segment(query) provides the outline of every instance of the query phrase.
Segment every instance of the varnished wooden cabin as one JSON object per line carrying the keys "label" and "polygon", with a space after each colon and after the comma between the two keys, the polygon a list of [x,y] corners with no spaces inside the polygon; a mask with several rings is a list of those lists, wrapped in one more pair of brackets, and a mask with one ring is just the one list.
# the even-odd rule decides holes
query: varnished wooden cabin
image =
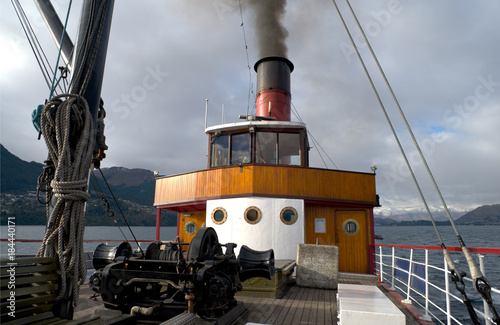
{"label": "varnished wooden cabin", "polygon": [[259,250],[274,249],[276,259],[295,259],[299,243],[334,245],[339,246],[339,272],[374,273],[374,239],[373,208],[379,205],[375,187],[375,174],[314,168],[309,167],[309,148],[305,124],[290,121],[290,73],[293,69],[292,63],[285,58],[271,57],[258,61],[255,68],[258,74],[256,116],[248,116],[244,122],[226,124],[207,128],[208,141],[208,169],[177,175],[156,178],[155,205],[157,209],[157,225],[156,240],[160,239],[159,227],[162,209],[178,212],[178,235],[182,241],[189,242],[201,226],[212,226],[217,232],[221,243],[232,242]]}

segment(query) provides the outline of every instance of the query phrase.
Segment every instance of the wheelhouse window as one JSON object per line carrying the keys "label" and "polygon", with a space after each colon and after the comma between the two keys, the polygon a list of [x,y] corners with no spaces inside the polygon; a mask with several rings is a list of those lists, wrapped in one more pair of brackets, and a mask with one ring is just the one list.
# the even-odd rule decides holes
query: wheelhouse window
{"label": "wheelhouse window", "polygon": [[279,145],[278,146],[279,160],[279,164],[290,165],[300,165],[301,161],[300,160],[300,134],[296,133],[280,133],[278,136]]}
{"label": "wheelhouse window", "polygon": [[269,130],[254,130],[253,128],[249,131],[237,131],[233,133],[227,133],[223,134],[217,133],[211,135],[210,150],[210,168],[216,167],[254,163],[255,164],[286,165],[300,166],[303,164],[307,167],[307,150],[304,132],[286,130],[282,132]]}
{"label": "wheelhouse window", "polygon": [[256,137],[256,159],[255,163],[262,164],[276,164],[277,150],[277,133],[271,132],[257,132]]}
{"label": "wheelhouse window", "polygon": [[233,134],[231,144],[231,165],[234,165],[251,163],[251,140],[250,133],[243,133],[239,134]]}
{"label": "wheelhouse window", "polygon": [[216,167],[228,165],[229,161],[229,147],[230,135],[216,135],[212,137],[211,160],[211,167]]}

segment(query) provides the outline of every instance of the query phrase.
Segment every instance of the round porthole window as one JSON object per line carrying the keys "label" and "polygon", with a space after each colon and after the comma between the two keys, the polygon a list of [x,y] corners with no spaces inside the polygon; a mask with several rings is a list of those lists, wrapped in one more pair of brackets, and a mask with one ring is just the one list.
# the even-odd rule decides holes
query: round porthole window
{"label": "round porthole window", "polygon": [[297,220],[298,216],[297,215],[297,210],[292,207],[286,207],[282,209],[280,213],[280,218],[282,222],[288,225],[290,225],[294,224]]}
{"label": "round porthole window", "polygon": [[343,223],[342,228],[344,233],[349,236],[353,236],[357,234],[358,233],[360,229],[358,221],[354,219],[346,219]]}
{"label": "round porthole window", "polygon": [[213,222],[218,225],[223,224],[227,219],[227,214],[226,210],[221,207],[218,207],[214,209],[211,216]]}
{"label": "round porthole window", "polygon": [[185,232],[189,235],[194,235],[197,230],[197,226],[195,222],[194,221],[190,221],[186,223],[184,227]]}
{"label": "round porthole window", "polygon": [[261,218],[261,214],[262,216],[260,209],[254,206],[250,206],[252,207],[249,207],[245,210],[244,215],[245,220],[250,224],[255,224],[259,222]]}

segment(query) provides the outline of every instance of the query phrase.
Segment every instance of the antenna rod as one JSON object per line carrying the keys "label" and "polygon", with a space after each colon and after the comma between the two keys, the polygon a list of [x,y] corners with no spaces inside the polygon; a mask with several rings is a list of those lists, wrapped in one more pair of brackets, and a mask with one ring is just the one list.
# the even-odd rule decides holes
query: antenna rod
{"label": "antenna rod", "polygon": [[207,128],[207,124],[208,108],[208,103],[209,99],[207,97],[206,101],[205,114],[205,129]]}

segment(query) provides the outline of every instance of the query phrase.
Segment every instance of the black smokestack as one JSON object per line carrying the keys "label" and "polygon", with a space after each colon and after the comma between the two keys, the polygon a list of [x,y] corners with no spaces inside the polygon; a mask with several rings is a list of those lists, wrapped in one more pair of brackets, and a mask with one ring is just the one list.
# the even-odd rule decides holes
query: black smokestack
{"label": "black smokestack", "polygon": [[282,57],[287,58],[287,47],[285,41],[288,35],[288,32],[282,24],[282,19],[285,12],[286,0],[250,0],[248,2],[255,12],[255,24],[259,49],[259,54],[261,58],[272,56]]}

